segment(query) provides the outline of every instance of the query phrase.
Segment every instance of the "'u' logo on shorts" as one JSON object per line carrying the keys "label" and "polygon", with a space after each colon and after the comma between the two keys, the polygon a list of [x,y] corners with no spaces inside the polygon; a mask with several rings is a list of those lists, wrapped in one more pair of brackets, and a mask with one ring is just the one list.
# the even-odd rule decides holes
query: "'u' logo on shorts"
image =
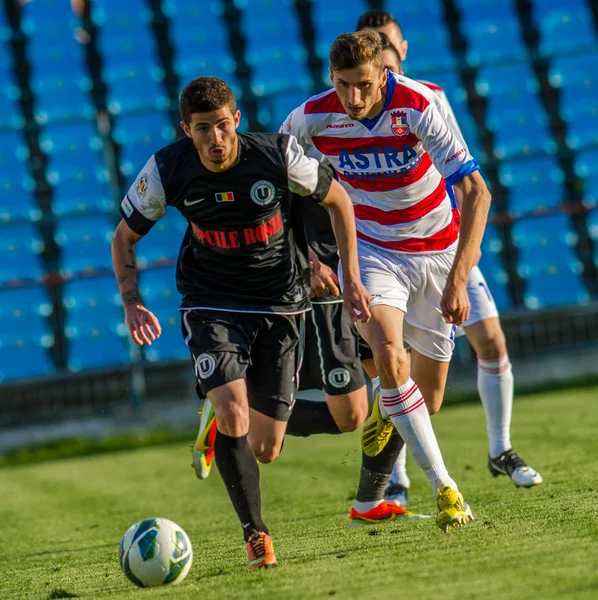
{"label": "'u' logo on shorts", "polygon": [[211,376],[214,372],[216,367],[216,362],[213,356],[207,353],[203,353],[195,359],[195,371],[197,379],[206,379]]}

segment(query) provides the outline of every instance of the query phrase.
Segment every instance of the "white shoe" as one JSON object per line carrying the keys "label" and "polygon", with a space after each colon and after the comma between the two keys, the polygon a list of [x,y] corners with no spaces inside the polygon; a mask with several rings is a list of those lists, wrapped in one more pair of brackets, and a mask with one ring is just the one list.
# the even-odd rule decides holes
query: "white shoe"
{"label": "white shoe", "polygon": [[523,461],[512,448],[495,458],[488,457],[488,466],[491,473],[496,477],[501,475],[505,475],[509,476],[517,487],[531,487],[541,484],[543,480],[540,474]]}

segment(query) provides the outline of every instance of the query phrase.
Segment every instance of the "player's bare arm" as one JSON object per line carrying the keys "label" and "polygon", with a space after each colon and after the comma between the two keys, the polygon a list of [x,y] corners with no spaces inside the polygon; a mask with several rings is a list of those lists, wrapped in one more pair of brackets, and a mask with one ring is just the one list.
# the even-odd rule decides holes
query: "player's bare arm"
{"label": "player's bare arm", "polygon": [[441,308],[446,321],[458,325],[467,320],[469,316],[470,305],[466,289],[466,285],[472,268],[479,259],[480,247],[486,224],[491,197],[486,185],[479,171],[475,171],[454,184],[454,189],[456,200],[461,209],[461,224],[459,241],[454,263],[448,278],[441,302]]}
{"label": "player's bare arm", "polygon": [[150,344],[161,335],[161,327],[157,318],[143,306],[137,283],[137,273],[135,249],[135,244],[143,237],[136,233],[122,220],[117,228],[112,241],[112,255],[113,269],[118,283],[125,314],[125,322],[132,338],[138,345]]}
{"label": "player's bare arm", "polygon": [[329,295],[339,296],[340,292],[338,286],[339,282],[336,273],[329,267],[321,262],[315,252],[310,247],[308,249],[310,264],[310,270],[311,280],[310,284],[311,290],[311,297],[325,297]]}
{"label": "player's bare arm", "polygon": [[361,282],[358,261],[355,219],[353,206],[349,197],[338,181],[333,180],[328,194],[321,203],[329,210],[333,229],[339,250],[343,271],[343,297],[345,305],[352,319],[367,322],[371,316],[369,308],[371,297]]}

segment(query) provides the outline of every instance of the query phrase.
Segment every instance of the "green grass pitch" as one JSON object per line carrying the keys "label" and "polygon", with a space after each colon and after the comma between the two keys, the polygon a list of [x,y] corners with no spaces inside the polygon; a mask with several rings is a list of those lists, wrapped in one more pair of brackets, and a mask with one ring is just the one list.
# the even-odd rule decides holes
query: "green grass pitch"
{"label": "green grass pitch", "polygon": [[[181,443],[0,469],[0,510],[2,534],[0,549],[0,598],[20,600],[70,597],[119,599],[164,598],[238,599],[407,598],[457,599],[598,598],[598,387],[531,395],[515,404],[513,438],[517,451],[544,475],[544,484],[534,489],[517,489],[505,478],[492,479],[485,466],[486,444],[482,407],[478,404],[447,407],[432,419],[448,466],[475,513],[475,523],[444,535],[431,520],[390,523],[375,527],[349,528],[347,518],[359,469],[358,435],[320,436],[305,439],[288,438],[280,460],[261,468],[264,516],[272,532],[280,567],[266,571],[248,572],[240,529],[218,473],[201,483],[192,472],[188,447]],[[189,576],[180,586],[137,590],[121,573],[117,557],[118,544],[126,529],[139,519],[158,515],[174,520],[190,534],[195,556]],[[433,514],[434,506],[428,483],[410,458],[411,509]]]}

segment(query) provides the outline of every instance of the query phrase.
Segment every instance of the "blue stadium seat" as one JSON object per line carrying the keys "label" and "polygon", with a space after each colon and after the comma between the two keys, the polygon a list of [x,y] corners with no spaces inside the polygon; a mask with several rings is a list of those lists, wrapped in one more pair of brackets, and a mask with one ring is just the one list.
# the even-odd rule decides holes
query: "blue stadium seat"
{"label": "blue stadium seat", "polygon": [[409,34],[409,52],[403,67],[407,76],[416,78],[420,78],[431,72],[439,70],[452,70],[456,68],[456,60],[450,45],[448,30],[442,25],[421,28]]}
{"label": "blue stadium seat", "polygon": [[272,49],[268,52],[261,52],[258,60],[256,55],[249,59],[253,68],[252,91],[257,96],[261,96],[301,90],[305,92],[308,97],[313,89],[313,81],[307,69],[306,62],[306,53],[300,46],[292,48]]}
{"label": "blue stadium seat", "polygon": [[354,31],[358,20],[361,15],[370,8],[364,0],[354,0],[345,4],[324,0],[311,0],[313,25],[316,35],[316,53],[327,63],[332,42],[341,34]]}
{"label": "blue stadium seat", "polygon": [[260,116],[260,121],[271,131],[278,131],[280,127],[288,116],[290,112],[305,102],[309,96],[303,92],[295,92],[284,94],[277,94],[268,99],[267,109],[263,107],[266,102],[262,103],[263,116]]}
{"label": "blue stadium seat", "polygon": [[563,119],[568,122],[575,121],[580,113],[583,113],[592,108],[598,106],[598,74],[592,78],[590,74],[582,84],[571,84],[560,89],[560,113]]}
{"label": "blue stadium seat", "polygon": [[120,169],[130,182],[135,178],[140,170],[154,153],[175,139],[175,130],[167,113],[153,113],[140,115],[130,115],[119,117],[114,130],[114,138],[122,147],[120,162]]}
{"label": "blue stadium seat", "polygon": [[595,96],[591,95],[579,100],[575,105],[574,110],[567,110],[563,116],[568,121],[567,126],[566,141],[568,146],[577,150],[589,146],[595,146],[598,140],[598,101]]}
{"label": "blue stadium seat", "polygon": [[532,13],[540,34],[539,53],[545,56],[558,55],[589,50],[596,45],[596,36],[594,31],[592,14],[585,2],[581,0],[563,3],[546,3],[542,0],[534,0]]}
{"label": "blue stadium seat", "polygon": [[598,80],[598,49],[593,50],[583,54],[578,54],[570,56],[556,56],[552,58],[549,71],[549,80],[552,86],[559,88],[565,86],[570,86],[582,87]]}
{"label": "blue stadium seat", "polygon": [[114,366],[128,363],[130,359],[128,341],[128,333],[124,324],[124,315],[120,302],[118,288],[113,276],[86,278],[68,281],[64,286],[63,301],[66,311],[65,334],[69,340],[68,349],[68,368],[73,371]]}
{"label": "blue stadium seat", "polygon": [[588,206],[594,206],[598,205],[598,148],[588,150],[578,153],[575,157],[575,169],[576,175],[584,180],[584,203]]}
{"label": "blue stadium seat", "polygon": [[106,170],[102,169],[94,171],[82,168],[77,170],[69,169],[51,173],[48,179],[52,189],[52,211],[55,215],[60,217],[68,215],[99,212],[115,214],[116,207],[111,195],[111,191],[108,185],[108,174]]}
{"label": "blue stadium seat", "polygon": [[488,128],[494,133],[494,152],[496,157],[500,159],[537,153],[554,153],[557,149],[556,144],[549,129],[547,116],[538,97],[522,89],[508,94],[488,97],[486,119]]}
{"label": "blue stadium seat", "polygon": [[502,264],[500,253],[502,249],[502,243],[495,226],[489,223],[486,228],[481,247],[482,253],[479,265],[486,279],[488,286],[497,306],[500,311],[509,310],[512,306],[508,288],[508,276]]}
{"label": "blue stadium seat", "polygon": [[235,75],[235,61],[231,58],[226,58],[220,59],[211,56],[207,57],[202,54],[197,54],[179,53],[175,59],[174,65],[175,70],[180,78],[182,87],[190,81],[201,76],[213,76],[225,80],[233,90],[238,100],[242,97],[242,90]]}
{"label": "blue stadium seat", "polygon": [[574,253],[573,248],[577,241],[577,235],[573,232],[569,219],[566,215],[555,215],[518,221],[513,225],[512,234],[513,240],[519,251],[518,272],[525,281],[526,287],[524,295],[526,306],[532,309],[544,307],[588,302],[589,294],[581,277],[583,266]]}
{"label": "blue stadium seat", "polygon": [[480,67],[476,79],[476,91],[482,96],[496,96],[517,94],[522,89],[527,92],[533,94],[537,93],[539,89],[539,83],[528,62],[515,64],[486,66]]}
{"label": "blue stadium seat", "polygon": [[110,244],[115,228],[115,221],[103,215],[93,215],[95,216],[68,217],[58,221],[55,236],[55,240],[61,249],[60,271],[63,276],[68,277],[85,272],[101,269],[112,269]]}
{"label": "blue stadium seat", "polygon": [[[443,25],[444,20],[443,11],[442,0],[428,0],[425,2],[404,2],[401,0],[386,0],[385,5],[385,10],[391,12],[401,27],[405,37],[410,43],[412,32],[429,26],[435,28]],[[364,12],[368,8],[364,8]]]}
{"label": "blue stadium seat", "polygon": [[189,351],[186,346],[181,330],[181,316],[178,310],[180,303],[180,297],[176,288],[174,267],[164,267],[142,271],[140,278],[140,291],[146,305],[156,316],[160,322],[162,329],[162,333],[159,339],[148,348],[144,348],[144,357],[150,361],[185,359],[189,357]]}
{"label": "blue stadium seat", "polygon": [[598,269],[598,207],[588,212],[587,222],[589,234],[593,241],[594,245],[594,263]]}
{"label": "blue stadium seat", "polygon": [[[4,82],[0,89],[0,129],[9,128],[19,128],[23,126],[25,122],[18,103],[21,93],[19,88],[14,81],[14,77],[12,71],[12,64],[9,64],[6,71],[0,70],[0,79]],[[6,58],[6,45],[0,42],[0,53]]]}
{"label": "blue stadium seat", "polygon": [[[307,55],[300,34],[298,16],[291,0],[253,0],[249,3],[243,2],[248,8],[242,12],[242,27],[247,42],[246,59],[253,69],[252,90],[258,96],[273,94],[295,89],[301,89],[311,93],[314,84],[307,68]],[[285,26],[281,27],[282,22]]]}
{"label": "blue stadium seat", "polygon": [[158,307],[176,312],[180,306],[181,302],[180,296],[177,290],[175,276],[175,269],[174,265],[151,268],[142,270],[139,275],[139,287],[142,298],[150,310]]}
{"label": "blue stadium seat", "polygon": [[520,23],[517,18],[503,18],[477,22],[468,26],[462,27],[462,31],[468,42],[468,47],[466,55],[466,61],[471,66],[487,65],[503,62],[514,62],[527,60],[527,51],[522,40]]}
{"label": "blue stadium seat", "polygon": [[[175,50],[174,67],[181,80],[182,85],[195,78],[204,75],[212,75],[226,80],[239,96],[240,88],[234,74],[236,66],[229,45],[229,37],[221,4],[213,1],[177,0],[175,4],[172,0],[164,3],[164,11],[170,18],[171,41]],[[201,28],[189,27],[189,23],[203,23]]]}
{"label": "blue stadium seat", "polygon": [[153,226],[147,237],[139,242],[136,248],[136,252],[139,266],[143,266],[154,263],[167,260],[173,261],[177,258],[180,247],[188,225],[186,220],[182,216],[176,208],[169,208],[165,216]]}
{"label": "blue stadium seat", "polygon": [[28,177],[18,180],[4,179],[4,172],[0,171],[0,223],[5,223],[22,220],[39,221],[42,217],[42,212],[33,194],[34,187],[34,183],[32,179]]}
{"label": "blue stadium seat", "polygon": [[78,20],[75,14],[73,13],[69,2],[64,2],[61,0],[36,0],[32,2],[23,3],[21,11],[21,27],[26,34],[49,38],[52,36],[55,29],[69,23],[74,24]]}
{"label": "blue stadium seat", "polygon": [[85,75],[78,75],[74,73],[69,76],[33,77],[32,86],[36,96],[34,110],[35,118],[38,124],[42,125],[56,121],[71,120],[92,119],[95,114],[95,108],[92,102],[90,92],[92,85],[90,78]]}
{"label": "blue stadium seat", "polygon": [[31,279],[40,280],[44,273],[39,255],[43,251],[44,245],[38,230],[32,223],[19,223],[17,224],[6,224],[0,226],[0,282]]}
{"label": "blue stadium seat", "polygon": [[589,207],[598,206],[598,147],[578,153],[575,158],[575,171],[576,175],[584,180],[583,193],[583,200],[585,205]]}
{"label": "blue stadium seat", "polygon": [[84,122],[49,126],[42,129],[40,136],[40,147],[50,158],[49,172],[77,171],[84,169],[88,171],[99,171],[105,167],[102,151],[103,145],[101,138],[94,123]]}
{"label": "blue stadium seat", "polygon": [[138,111],[165,110],[170,106],[170,101],[162,82],[164,77],[161,68],[149,65],[146,69],[142,64],[128,63],[119,68],[113,68],[105,77],[108,87],[107,106],[112,115],[125,114]]}
{"label": "blue stadium seat", "polygon": [[237,1],[237,5],[242,4],[243,9],[241,19],[246,41],[246,52],[252,63],[259,61],[261,54],[267,54],[273,49],[281,49],[304,50],[300,32],[300,27],[298,15],[295,9],[293,0],[245,0],[241,3]]}
{"label": "blue stadium seat", "polygon": [[53,364],[49,353],[46,348],[36,343],[26,343],[22,339],[13,344],[5,346],[0,346],[0,382],[5,382],[44,376],[50,375],[55,372],[55,368]]}
{"label": "blue stadium seat", "polygon": [[10,174],[10,179],[21,178],[25,173],[25,162],[29,157],[29,151],[22,131],[8,131],[6,132],[0,132],[0,173],[6,176]]}
{"label": "blue stadium seat", "polygon": [[54,337],[47,320],[53,311],[53,306],[45,288],[41,286],[15,288],[0,290],[0,347],[5,345],[14,344],[21,340],[27,343],[35,343],[48,348],[54,344]]}
{"label": "blue stadium seat", "polygon": [[92,17],[100,27],[98,38],[98,47],[103,59],[103,72],[108,88],[108,108],[114,114],[144,109],[158,108],[162,109],[168,107],[168,98],[161,83],[164,78],[164,72],[158,60],[157,44],[152,29],[148,26],[154,16],[148,4],[140,0],[132,0],[125,3],[112,0],[99,0],[94,6]]}
{"label": "blue stadium seat", "polygon": [[543,209],[557,208],[562,204],[564,197],[564,174],[554,158],[547,157],[515,161],[503,161],[499,167],[499,175],[501,183],[509,189],[509,212],[515,216]]}
{"label": "blue stadium seat", "polygon": [[515,0],[455,0],[455,4],[460,13],[464,24],[468,25],[473,22],[480,21],[499,20],[506,17],[513,18],[516,16],[515,9]]}
{"label": "blue stadium seat", "polygon": [[148,24],[153,20],[153,15],[147,0],[127,0],[125,3],[120,0],[93,0],[92,13],[91,12],[92,19],[97,26],[102,26],[109,24],[110,28],[120,35],[125,35],[133,30],[141,23]]}

